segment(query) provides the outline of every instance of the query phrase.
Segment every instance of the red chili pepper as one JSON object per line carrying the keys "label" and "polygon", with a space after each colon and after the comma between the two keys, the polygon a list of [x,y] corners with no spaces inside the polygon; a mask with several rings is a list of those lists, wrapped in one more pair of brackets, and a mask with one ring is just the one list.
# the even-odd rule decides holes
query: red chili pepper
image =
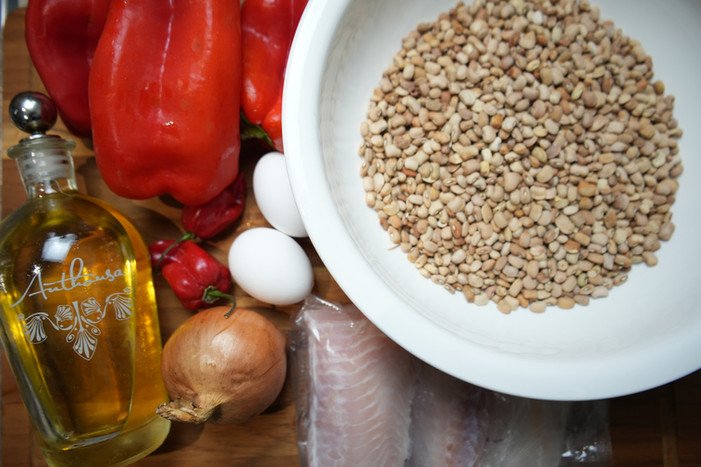
{"label": "red chili pepper", "polygon": [[240,218],[245,207],[246,189],[245,176],[241,172],[234,181],[219,194],[208,202],[197,206],[186,206],[181,210],[181,221],[186,231],[197,238],[208,239],[220,233]]}
{"label": "red chili pepper", "polygon": [[78,136],[85,137],[91,135],[91,124],[88,100],[88,78],[92,59],[106,19],[110,0],[29,0],[27,7],[25,22],[25,39],[31,59],[48,93],[56,105],[62,120],[69,131]]}
{"label": "red chili pepper", "polygon": [[242,31],[243,78],[242,93],[242,109],[245,117],[249,122],[262,127],[273,142],[276,149],[283,153],[281,113],[282,94],[285,70],[290,47],[298,24],[308,0],[245,0],[241,10]]}
{"label": "red chili pepper", "polygon": [[185,308],[192,310],[197,310],[212,305],[222,299],[229,300],[233,306],[234,297],[228,293],[232,287],[231,275],[228,268],[195,243],[191,241],[177,242],[170,240],[162,240],[152,243],[149,248],[153,270],[159,270]]}
{"label": "red chili pepper", "polygon": [[168,193],[185,205],[197,205],[209,201],[234,180],[237,174],[240,147],[239,124],[241,65],[240,6],[237,0],[202,0],[194,1],[140,0],[136,1],[115,1],[111,3],[105,27],[96,50],[89,78],[90,108],[93,126],[93,140],[97,164],[106,183],[116,194],[133,199],[143,199]]}

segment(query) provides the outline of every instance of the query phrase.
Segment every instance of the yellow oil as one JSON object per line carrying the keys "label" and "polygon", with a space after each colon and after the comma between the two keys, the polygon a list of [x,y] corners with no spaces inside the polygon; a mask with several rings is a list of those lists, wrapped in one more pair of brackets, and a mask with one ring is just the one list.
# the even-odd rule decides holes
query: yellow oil
{"label": "yellow oil", "polygon": [[161,343],[156,305],[147,250],[137,231],[124,217],[99,201],[77,194],[54,193],[33,199],[6,219],[0,228],[0,316],[3,345],[48,463],[59,466],[124,465],[148,454],[163,442],[171,425],[155,414],[155,408],[167,398],[160,374]]}

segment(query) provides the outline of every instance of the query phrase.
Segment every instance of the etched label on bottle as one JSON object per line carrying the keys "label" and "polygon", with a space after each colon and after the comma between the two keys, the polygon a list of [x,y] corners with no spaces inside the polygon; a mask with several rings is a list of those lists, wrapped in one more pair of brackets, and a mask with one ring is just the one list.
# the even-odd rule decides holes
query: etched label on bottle
{"label": "etched label on bottle", "polygon": [[[134,306],[130,287],[125,287],[122,291],[110,294],[102,304],[95,296],[58,305],[52,314],[42,311],[34,313],[25,317],[22,313],[18,317],[22,321],[25,334],[32,344],[42,343],[48,338],[45,328],[46,322],[57,331],[65,332],[65,341],[72,346],[74,352],[85,360],[91,360],[96,350],[101,332],[97,325],[113,312],[115,320],[127,320],[132,316]],[[53,294],[66,292],[79,288],[85,288],[100,282],[112,282],[125,275],[121,269],[107,269],[101,274],[89,274],[84,272],[84,261],[80,258],[73,258],[67,272],[63,272],[60,279],[55,281],[43,281],[41,268],[36,267],[27,287],[21,296],[11,307],[14,307],[22,303],[26,298],[39,295],[46,300]]]}
{"label": "etched label on bottle", "polygon": [[48,295],[53,293],[69,291],[79,287],[87,287],[97,282],[102,282],[106,281],[113,282],[116,278],[124,276],[123,270],[119,269],[112,271],[108,268],[100,275],[87,274],[83,272],[84,266],[84,262],[81,258],[77,257],[71,261],[67,275],[64,271],[60,280],[49,282],[43,282],[41,268],[36,266],[33,272],[33,276],[24,292],[18,300],[12,304],[12,308],[23,302],[25,298],[41,294],[44,299],[48,299]]}

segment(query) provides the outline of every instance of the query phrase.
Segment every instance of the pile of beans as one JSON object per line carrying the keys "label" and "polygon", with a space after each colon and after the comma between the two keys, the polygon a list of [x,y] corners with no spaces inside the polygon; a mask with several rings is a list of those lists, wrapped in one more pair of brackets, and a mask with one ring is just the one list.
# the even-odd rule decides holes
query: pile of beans
{"label": "pile of beans", "polygon": [[362,178],[367,205],[375,210],[384,229],[422,275],[453,292],[459,289],[470,303],[485,304],[492,300],[505,314],[523,306],[540,313],[551,304],[565,309],[608,295],[610,288],[625,281],[632,266],[639,263],[655,266],[660,242],[672,237],[671,211],[682,168],[677,142],[682,132],[673,116],[674,97],[665,94],[664,83],[654,80],[652,62],[639,43],[627,37],[586,1],[478,0],[468,6],[461,3],[431,23],[421,24],[407,36],[374,92],[361,131]]}

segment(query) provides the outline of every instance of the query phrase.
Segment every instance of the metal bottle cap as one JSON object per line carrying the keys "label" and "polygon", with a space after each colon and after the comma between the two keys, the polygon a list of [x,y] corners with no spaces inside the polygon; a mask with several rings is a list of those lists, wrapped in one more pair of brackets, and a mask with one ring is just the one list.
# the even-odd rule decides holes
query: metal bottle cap
{"label": "metal bottle cap", "polygon": [[75,142],[64,139],[56,135],[45,134],[55,125],[57,118],[57,110],[55,105],[49,97],[39,92],[26,91],[15,95],[9,104],[9,115],[15,126],[30,136],[20,140],[19,144],[8,148],[8,155],[12,158],[17,158],[29,152],[39,152],[57,150],[72,150],[75,146]]}
{"label": "metal bottle cap", "polygon": [[11,119],[16,127],[30,135],[20,140],[19,143],[9,148],[7,152],[10,157],[16,160],[24,183],[26,188],[38,183],[46,183],[58,179],[69,179],[73,184],[74,172],[71,152],[75,147],[75,142],[58,136],[45,134],[53,127],[57,119],[57,110],[55,105],[49,97],[41,93],[35,92],[22,92],[12,99],[9,108],[9,112]]}
{"label": "metal bottle cap", "polygon": [[24,132],[30,134],[30,138],[46,135],[44,134],[53,127],[57,119],[57,110],[55,105],[49,97],[42,93],[29,91],[20,93],[13,97],[10,103],[9,110],[10,117],[15,126]]}

